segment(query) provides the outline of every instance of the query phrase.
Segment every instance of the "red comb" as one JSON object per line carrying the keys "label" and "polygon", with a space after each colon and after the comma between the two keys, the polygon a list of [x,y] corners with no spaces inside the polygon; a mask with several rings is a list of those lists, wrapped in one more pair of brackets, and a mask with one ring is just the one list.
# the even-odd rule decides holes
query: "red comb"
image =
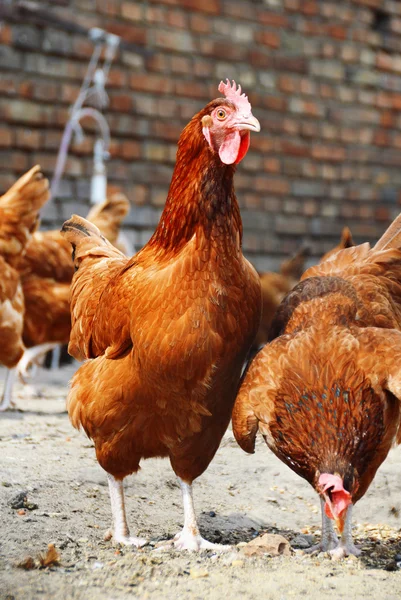
{"label": "red comb", "polygon": [[242,93],[241,85],[237,86],[236,82],[232,79],[232,86],[228,78],[225,84],[222,80],[218,86],[218,90],[225,95],[227,99],[231,100],[236,106],[246,113],[251,113],[251,106],[246,95]]}

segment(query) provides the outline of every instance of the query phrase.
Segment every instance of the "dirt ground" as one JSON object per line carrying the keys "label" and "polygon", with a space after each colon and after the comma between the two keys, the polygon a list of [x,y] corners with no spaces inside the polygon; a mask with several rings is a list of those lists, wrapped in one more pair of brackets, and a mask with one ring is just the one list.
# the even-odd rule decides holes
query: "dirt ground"
{"label": "dirt ground", "polygon": [[[38,398],[32,388],[25,389],[18,383],[15,395],[20,412],[0,414],[0,500],[2,511],[0,543],[0,599],[5,600],[63,599],[101,600],[177,598],[184,599],[258,598],[283,600],[307,596],[309,600],[331,598],[398,600],[401,596],[401,449],[393,450],[377,475],[369,491],[354,511],[356,541],[363,550],[362,559],[349,558],[337,563],[324,554],[309,556],[301,549],[311,545],[320,525],[319,499],[311,488],[271,454],[260,440],[255,455],[247,456],[236,444],[231,432],[227,432],[217,455],[207,471],[195,484],[194,495],[202,533],[210,540],[232,545],[229,551],[219,554],[209,551],[198,554],[155,549],[157,542],[172,537],[183,524],[180,492],[168,460],[144,460],[141,472],[126,481],[126,502],[132,533],[151,540],[142,550],[115,547],[102,538],[109,525],[110,509],[105,474],[97,464],[91,441],[71,428],[65,409],[66,387],[74,368],[68,367],[56,372],[39,371],[33,383],[43,394]],[[280,533],[292,544],[291,556],[248,555],[245,544],[263,532]],[[52,542],[60,554],[60,566],[28,570],[16,566],[28,556],[32,556],[36,565],[39,552],[43,554]],[[27,507],[17,508],[19,492],[27,498]],[[0,380],[4,380],[4,371],[0,371]]]}

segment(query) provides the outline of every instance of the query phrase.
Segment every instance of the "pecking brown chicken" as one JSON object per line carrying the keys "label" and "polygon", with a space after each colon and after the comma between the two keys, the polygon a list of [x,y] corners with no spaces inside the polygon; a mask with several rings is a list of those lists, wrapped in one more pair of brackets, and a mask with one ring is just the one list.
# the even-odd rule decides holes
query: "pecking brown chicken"
{"label": "pecking brown chicken", "polygon": [[[71,328],[71,321],[69,301],[70,288],[74,267],[71,257],[71,245],[61,234],[59,230],[35,232],[28,244],[18,267],[21,277],[25,306],[23,341],[27,350],[19,366],[22,375],[26,375],[30,364],[39,356],[60,344],[68,344]],[[116,193],[102,203],[94,206],[87,215],[88,219],[99,227],[104,235],[112,242],[117,242],[121,221],[129,211],[129,200],[122,194]]]}
{"label": "pecking brown chicken", "polygon": [[243,364],[259,325],[261,304],[259,277],[241,252],[242,224],[233,184],[234,168],[246,154],[250,143],[250,131],[259,131],[260,127],[247,98],[235,84],[221,82],[218,89],[226,97],[213,100],[193,118],[180,135],[176,164],[164,210],[153,237],[133,258],[127,259],[101,236],[98,229],[83,219],[75,216],[65,223],[62,231],[73,247],[76,269],[72,286],[72,330],[69,352],[78,359],[88,359],[73,377],[68,398],[68,410],[73,426],[84,429],[95,444],[97,459],[108,475],[115,540],[125,544],[141,545],[145,541],[130,536],[124,508],[123,479],[138,470],[141,458],[168,457],[180,483],[184,506],[184,528],[174,539],[175,548],[194,550],[217,547],[203,539],[199,533],[192,500],[192,482],[205,471],[217,450],[229,422]]}
{"label": "pecking brown chicken", "polygon": [[[18,180],[0,199],[0,347],[0,363],[10,369],[15,367],[24,353],[24,346],[22,338],[24,314],[24,302],[23,293],[18,266],[27,244],[39,221],[38,211],[47,201],[49,197],[49,183],[42,173],[39,166],[35,166]],[[6,383],[0,410],[4,410],[10,405],[10,387],[12,383],[12,378],[8,377]]]}
{"label": "pecking brown chicken", "polygon": [[270,326],[273,320],[276,310],[287,293],[298,283],[305,268],[305,260],[309,256],[310,252],[309,248],[305,246],[298,251],[295,255],[281,264],[279,273],[271,272],[260,273],[260,277],[262,293],[262,314],[260,326],[252,347],[252,352],[255,353],[267,342],[269,333]]}
{"label": "pecking brown chicken", "polygon": [[[245,452],[254,452],[256,432],[260,431],[271,450],[294,471],[309,482],[322,498],[322,540],[315,549],[330,550],[335,557],[361,553],[352,542],[351,521],[352,507],[365,493],[394,442],[400,442],[401,350],[401,214],[372,249],[367,243],[339,251],[328,260],[307,270],[301,281],[285,299],[277,311],[270,333],[272,341],[257,354],[244,379],[233,412],[233,426],[236,439]],[[341,537],[339,543],[331,519],[336,521]]]}

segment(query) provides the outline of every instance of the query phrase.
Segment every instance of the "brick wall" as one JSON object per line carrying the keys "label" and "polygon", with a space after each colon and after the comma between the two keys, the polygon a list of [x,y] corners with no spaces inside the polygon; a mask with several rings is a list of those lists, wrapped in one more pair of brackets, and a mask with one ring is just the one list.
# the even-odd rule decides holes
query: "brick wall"
{"label": "brick wall", "polygon": [[[125,191],[133,205],[127,226],[136,245],[145,243],[156,225],[165,199],[175,158],[176,142],[184,125],[206,102],[215,97],[219,78],[236,78],[247,91],[263,132],[251,136],[251,149],[236,174],[236,187],[242,210],[245,252],[261,268],[273,268],[303,241],[309,242],[316,257],[335,244],[343,224],[348,223],[358,241],[377,238],[399,209],[401,175],[401,2],[394,0],[242,0],[238,3],[231,0],[57,0],[26,3],[15,0],[0,0],[0,191],[9,186],[17,176],[38,161],[50,176],[70,104],[75,98],[93,47],[84,34],[87,29],[96,25],[121,36],[124,43],[112,68],[109,81],[110,105],[105,113],[112,129],[112,157],[108,167],[110,184]],[[92,168],[92,133],[81,145],[72,147],[60,198],[44,211],[44,224],[57,226],[74,211],[85,212]],[[35,13],[35,5],[47,14]]]}

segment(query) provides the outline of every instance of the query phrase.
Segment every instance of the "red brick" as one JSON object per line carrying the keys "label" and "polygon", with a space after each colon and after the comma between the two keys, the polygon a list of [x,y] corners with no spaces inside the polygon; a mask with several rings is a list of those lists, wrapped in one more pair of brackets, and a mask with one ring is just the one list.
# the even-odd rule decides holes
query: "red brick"
{"label": "red brick", "polygon": [[110,97],[110,109],[119,111],[124,112],[131,112],[133,107],[133,101],[130,95],[126,94],[112,94]]}
{"label": "red brick", "polygon": [[390,128],[394,127],[396,123],[396,119],[394,113],[390,111],[385,111],[381,113],[380,118],[380,125],[383,127]]}
{"label": "red brick", "polygon": [[392,56],[384,52],[378,52],[376,56],[376,67],[382,70],[387,70],[391,71],[393,67],[393,60]]}
{"label": "red brick", "polygon": [[277,33],[268,31],[260,31],[255,35],[257,42],[258,42],[269,47],[274,48],[279,48],[280,44],[280,37]]}
{"label": "red brick", "polygon": [[279,173],[281,169],[280,161],[276,158],[272,157],[265,159],[263,165],[265,170],[270,173]]}
{"label": "red brick", "polygon": [[282,140],[280,144],[281,150],[282,153],[287,155],[294,156],[306,157],[310,155],[310,149],[309,145]]}
{"label": "red brick", "polygon": [[0,22],[0,43],[10,45],[12,41],[12,34],[11,27],[5,23],[4,22]]}
{"label": "red brick", "polygon": [[391,220],[391,215],[388,207],[380,206],[374,209],[374,218],[378,220],[379,221],[387,221],[387,222]]}
{"label": "red brick", "polygon": [[16,146],[20,148],[39,149],[41,145],[41,133],[39,130],[24,128],[16,128]]}
{"label": "red brick", "polygon": [[19,84],[18,91],[20,96],[25,98],[32,99],[33,97],[34,86],[33,82],[28,81],[24,81]]}
{"label": "red brick", "polygon": [[384,130],[379,130],[374,133],[373,143],[379,146],[390,146],[391,144],[391,138],[388,132]]}
{"label": "red brick", "polygon": [[144,205],[148,202],[148,189],[145,185],[136,185],[132,186],[132,190],[131,195],[134,205],[135,204],[139,206]]}
{"label": "red brick", "polygon": [[269,55],[264,52],[260,50],[255,49],[251,49],[248,54],[248,60],[250,65],[258,67],[266,68],[270,68],[272,65],[272,59]]}
{"label": "red brick", "polygon": [[287,71],[299,73],[307,73],[309,68],[306,58],[294,56],[296,57],[287,56],[289,57],[281,56],[278,55],[274,57],[274,67],[279,71]]}
{"label": "red brick", "polygon": [[11,147],[12,145],[13,140],[12,133],[11,129],[9,129],[5,127],[0,126],[0,147]]}
{"label": "red brick", "polygon": [[111,70],[110,70],[107,82],[107,87],[116,87],[114,88],[124,87],[126,84],[127,78],[126,73],[119,69],[115,68],[115,66],[112,66]]}
{"label": "red brick", "polygon": [[170,60],[171,69],[173,73],[177,73],[190,75],[193,70],[193,66],[191,62],[190,58],[185,56],[173,55]]}
{"label": "red brick", "polygon": [[347,30],[343,26],[337,25],[330,25],[327,27],[327,31],[328,35],[336,39],[345,40],[347,36]]}
{"label": "red brick", "polygon": [[0,79],[0,94],[9,95],[7,96],[12,96],[16,95],[17,89],[17,85],[15,81],[10,79]]}
{"label": "red brick", "polygon": [[170,65],[170,57],[163,54],[155,54],[146,59],[146,69],[151,71],[164,72],[168,72]]}
{"label": "red brick", "polygon": [[258,22],[264,25],[278,27],[287,27],[289,22],[288,17],[282,14],[278,13],[269,12],[263,11],[258,11]]}
{"label": "red brick", "polygon": [[121,6],[121,13],[122,17],[135,22],[142,20],[143,16],[143,6],[135,2],[129,1],[124,1]]}
{"label": "red brick", "polygon": [[345,148],[337,146],[326,146],[318,144],[314,144],[312,147],[312,151],[311,153],[312,157],[319,160],[336,161],[340,161],[345,160],[346,154]]}
{"label": "red brick", "polygon": [[395,110],[401,110],[401,94],[394,94],[391,96],[391,100],[392,106]]}
{"label": "red brick", "polygon": [[110,22],[107,27],[108,31],[117,35],[121,37],[124,41],[128,43],[145,45],[147,42],[147,31],[145,28],[129,25],[121,24],[123,23]]}
{"label": "red brick", "polygon": [[116,16],[118,13],[118,3],[114,0],[97,0],[97,9],[99,12],[104,14],[108,16]]}
{"label": "red brick", "polygon": [[150,7],[145,7],[145,20],[151,23],[163,23],[165,20],[165,9],[161,7],[160,7],[148,6]]}
{"label": "red brick", "polygon": [[296,92],[298,87],[298,81],[294,78],[289,76],[283,75],[278,77],[277,85],[278,89],[283,92],[286,93],[292,94]]}
{"label": "red brick", "polygon": [[119,155],[125,159],[129,160],[137,158],[140,158],[141,154],[141,148],[139,143],[134,141],[129,141],[127,140],[122,142],[119,146]]}
{"label": "red brick", "polygon": [[263,103],[265,107],[271,110],[279,111],[282,112],[286,110],[287,109],[287,105],[288,103],[286,98],[271,96],[272,95],[267,95],[264,99]]}
{"label": "red brick", "polygon": [[78,85],[70,84],[63,84],[61,90],[61,100],[66,103],[71,104],[75,101],[79,93],[79,89],[80,89]]}
{"label": "red brick", "polygon": [[190,17],[190,29],[198,33],[210,33],[210,18],[199,14],[191,14]]}
{"label": "red brick", "polygon": [[306,15],[310,16],[317,15],[319,11],[319,7],[318,2],[313,1],[309,0],[303,0],[300,5],[300,12]]}
{"label": "red brick", "polygon": [[221,9],[220,6],[220,0],[201,0],[203,1],[195,0],[180,0],[179,5],[190,9],[196,11],[200,12],[204,12],[208,14],[218,15]]}
{"label": "red brick", "polygon": [[164,77],[156,75],[150,74],[142,74],[138,73],[134,74],[130,77],[130,87],[135,90],[141,91],[152,92],[157,92],[161,94],[167,93],[171,93],[173,89],[173,82],[170,77]]}
{"label": "red brick", "polygon": [[175,93],[179,96],[194,98],[201,98],[203,99],[208,97],[208,89],[206,85],[199,82],[180,81],[176,81],[175,86]]}
{"label": "red brick", "polygon": [[181,11],[171,10],[167,12],[167,23],[171,26],[180,29],[186,29],[188,26],[188,20],[186,14]]}

